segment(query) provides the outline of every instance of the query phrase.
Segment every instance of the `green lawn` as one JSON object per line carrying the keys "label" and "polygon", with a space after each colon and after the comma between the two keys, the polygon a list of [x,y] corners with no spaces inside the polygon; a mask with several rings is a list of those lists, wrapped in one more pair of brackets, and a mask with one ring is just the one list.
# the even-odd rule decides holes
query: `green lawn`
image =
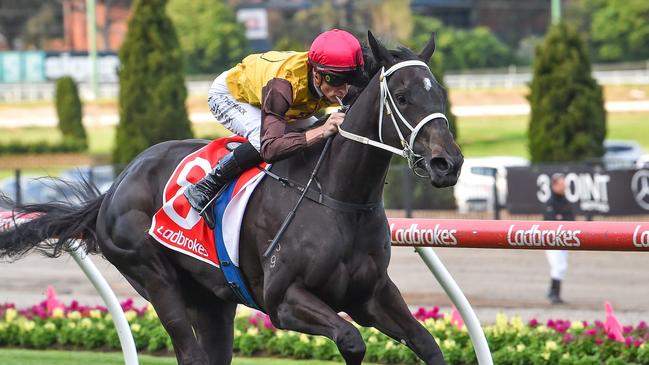
{"label": "green lawn", "polygon": [[[459,139],[464,155],[468,157],[475,157],[497,155],[508,155],[529,157],[527,146],[527,132],[528,116],[490,117],[470,117],[458,118]],[[608,128],[607,139],[629,139],[638,141],[649,154],[649,113],[610,113],[608,117]]]}
{"label": "green lawn", "polygon": [[[490,117],[468,117],[458,118],[460,141],[465,156],[472,157],[495,155],[510,155],[528,157],[527,144],[527,116]],[[630,139],[637,140],[649,153],[649,113],[611,113],[608,117],[608,133],[607,138],[616,139]],[[56,128],[24,128],[20,129],[0,129],[0,143],[5,143],[12,140],[29,141],[37,141],[46,140],[52,142],[60,140],[61,136]],[[114,139],[114,127],[98,127],[88,129],[90,144],[90,152],[95,155],[106,155],[110,153]],[[194,134],[200,138],[221,136],[229,133],[219,123],[209,123],[193,124]]]}
{"label": "green lawn", "polygon": [[[60,141],[62,137],[61,133],[57,128],[49,127],[30,127],[26,128],[6,128],[0,129],[0,143],[6,143],[10,141],[37,142],[41,141],[56,142]],[[115,128],[111,126],[102,126],[100,127],[87,128],[88,138],[89,136],[90,153],[94,155],[105,155],[110,154],[115,137]],[[212,123],[207,123],[193,124],[192,126],[195,136],[199,138],[216,137],[231,134],[217,122]]]}
{"label": "green lawn", "polygon": [[[124,365],[122,353],[112,352],[82,352],[60,351],[46,351],[14,349],[0,349],[0,364],[5,365],[118,365]],[[311,360],[296,360],[265,358],[235,358],[232,365],[333,365],[339,363]],[[171,365],[177,363],[175,357],[157,357],[145,355],[139,355],[139,364],[144,365]]]}

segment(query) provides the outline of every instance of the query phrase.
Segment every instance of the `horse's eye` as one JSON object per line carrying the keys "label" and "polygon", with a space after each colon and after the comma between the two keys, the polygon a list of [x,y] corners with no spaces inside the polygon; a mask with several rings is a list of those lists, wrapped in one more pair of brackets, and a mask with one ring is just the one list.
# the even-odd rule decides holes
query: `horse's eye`
{"label": "horse's eye", "polygon": [[396,94],[396,99],[399,104],[404,105],[407,103],[407,100],[404,95],[398,94],[397,96]]}

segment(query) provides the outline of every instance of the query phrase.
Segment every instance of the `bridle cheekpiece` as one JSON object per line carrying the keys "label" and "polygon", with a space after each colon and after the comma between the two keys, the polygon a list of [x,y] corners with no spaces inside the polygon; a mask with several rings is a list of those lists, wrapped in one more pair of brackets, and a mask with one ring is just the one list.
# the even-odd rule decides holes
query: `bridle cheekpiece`
{"label": "bridle cheekpiece", "polygon": [[[422,177],[428,176],[417,171],[416,166],[423,156],[416,154],[413,150],[414,142],[418,134],[425,125],[429,122],[436,119],[441,118],[445,120],[448,128],[448,119],[444,114],[438,112],[429,114],[414,126],[405,119],[397,107],[387,84],[387,78],[398,70],[402,68],[413,66],[423,66],[430,70],[427,64],[422,61],[416,60],[407,60],[395,64],[386,70],[382,67],[379,75],[380,91],[380,108],[378,124],[379,133],[379,141],[372,140],[366,137],[362,136],[346,131],[339,127],[339,133],[344,137],[351,140],[376,147],[390,152],[407,159],[410,168],[418,175]],[[389,115],[398,134],[403,148],[399,149],[383,142],[382,131],[383,114]],[[410,140],[406,140],[399,127],[395,113],[403,125],[411,131]]]}

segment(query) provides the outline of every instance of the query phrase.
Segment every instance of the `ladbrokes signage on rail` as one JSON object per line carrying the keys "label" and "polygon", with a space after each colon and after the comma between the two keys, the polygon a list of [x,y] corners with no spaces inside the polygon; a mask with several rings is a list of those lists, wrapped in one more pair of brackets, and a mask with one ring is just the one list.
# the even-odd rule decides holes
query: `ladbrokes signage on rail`
{"label": "ladbrokes signage on rail", "polygon": [[507,207],[510,212],[516,214],[533,214],[542,213],[551,193],[551,177],[555,172],[563,173],[566,178],[566,199],[572,203],[574,209],[578,214],[609,215],[620,215],[649,214],[649,170],[615,170],[607,171],[586,166],[574,165],[542,165],[529,167],[516,167],[507,169],[507,184],[508,188]]}

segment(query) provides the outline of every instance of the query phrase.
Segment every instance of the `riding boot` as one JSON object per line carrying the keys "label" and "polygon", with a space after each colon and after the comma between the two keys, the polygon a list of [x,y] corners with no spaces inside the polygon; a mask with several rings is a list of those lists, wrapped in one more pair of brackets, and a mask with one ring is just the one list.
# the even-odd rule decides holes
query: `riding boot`
{"label": "riding boot", "polygon": [[565,302],[561,299],[560,295],[561,287],[561,280],[553,279],[552,278],[551,283],[551,284],[547,297],[551,304],[562,304]]}
{"label": "riding boot", "polygon": [[231,152],[223,157],[214,169],[198,182],[185,190],[184,194],[192,208],[198,211],[210,229],[214,229],[215,224],[213,212],[208,208],[211,202],[225,187],[230,182],[240,175],[240,174],[262,162],[261,157],[256,149],[248,142],[238,146]]}

